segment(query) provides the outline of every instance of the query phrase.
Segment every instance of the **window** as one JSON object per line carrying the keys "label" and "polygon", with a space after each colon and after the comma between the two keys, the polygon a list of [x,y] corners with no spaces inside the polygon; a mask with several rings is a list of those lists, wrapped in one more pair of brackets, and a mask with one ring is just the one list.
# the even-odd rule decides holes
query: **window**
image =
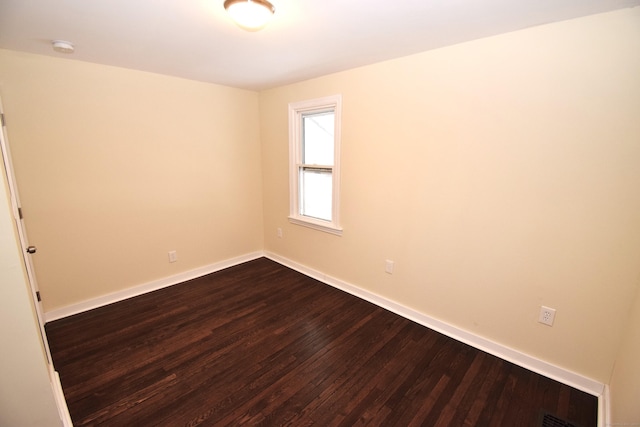
{"label": "window", "polygon": [[339,178],[341,95],[328,97],[289,104],[290,208],[290,222],[339,235],[343,234],[339,224]]}

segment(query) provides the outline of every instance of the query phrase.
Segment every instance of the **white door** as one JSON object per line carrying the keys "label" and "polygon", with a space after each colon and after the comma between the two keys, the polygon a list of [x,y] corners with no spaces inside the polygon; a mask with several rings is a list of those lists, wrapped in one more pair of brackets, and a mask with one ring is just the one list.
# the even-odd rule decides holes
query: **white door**
{"label": "white door", "polygon": [[44,325],[44,316],[37,283],[32,263],[31,256],[37,252],[35,246],[29,246],[24,221],[22,216],[16,182],[13,170],[6,131],[6,123],[1,101],[0,102],[0,118],[1,122],[0,141],[0,149],[9,188],[12,210],[18,233],[24,262],[31,289],[31,299],[35,309],[39,326],[39,330],[44,352],[46,356],[46,361],[52,388],[62,423],[64,427],[71,427],[73,426],[66,403],[58,374],[54,368],[49,346]]}
{"label": "white door", "polygon": [[31,261],[31,257],[35,254],[37,250],[35,246],[29,246],[27,239],[27,233],[22,215],[22,210],[20,207],[20,199],[11,162],[11,155],[7,141],[6,124],[1,101],[0,103],[0,118],[2,121],[2,132],[0,132],[0,145],[2,148],[2,158],[7,176],[7,181],[9,184],[9,193],[11,196],[11,205],[18,232],[22,249],[22,255],[31,287],[32,300],[38,317],[38,322],[40,326],[40,334],[42,337],[42,344],[47,357],[47,361],[52,365],[51,353],[49,349],[49,344],[46,333],[44,329],[44,315],[38,285]]}
{"label": "white door", "polygon": [[29,246],[27,238],[26,230],[21,210],[18,192],[12,165],[6,131],[6,124],[1,102],[0,103],[0,118],[2,122],[2,130],[0,133],[0,142],[2,157],[7,177],[11,200],[12,209],[17,228],[25,265],[32,293],[32,299],[37,316],[41,336],[48,363],[52,366],[52,360],[44,326],[44,318],[41,300],[36,278],[33,267],[31,257],[35,254],[37,250],[35,246]]}

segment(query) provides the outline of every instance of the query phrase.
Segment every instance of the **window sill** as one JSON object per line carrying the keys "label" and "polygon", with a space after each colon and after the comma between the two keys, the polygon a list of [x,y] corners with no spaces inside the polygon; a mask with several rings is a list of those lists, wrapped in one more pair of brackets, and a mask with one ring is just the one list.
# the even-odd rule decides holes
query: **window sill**
{"label": "window sill", "polygon": [[332,234],[339,236],[342,236],[343,228],[337,227],[333,224],[323,221],[297,217],[290,216],[289,221],[290,223],[310,228]]}

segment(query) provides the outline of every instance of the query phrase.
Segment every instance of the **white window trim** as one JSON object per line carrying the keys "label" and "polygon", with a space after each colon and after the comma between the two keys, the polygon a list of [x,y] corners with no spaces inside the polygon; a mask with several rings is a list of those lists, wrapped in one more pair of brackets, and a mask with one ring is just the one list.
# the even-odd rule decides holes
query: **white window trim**
{"label": "white window trim", "polygon": [[[340,94],[321,98],[291,103],[289,105],[289,161],[290,209],[289,222],[295,224],[338,235],[342,235],[343,230],[340,224],[339,216],[340,210],[339,206],[340,196],[340,153],[341,131],[341,108],[342,98]],[[299,184],[298,169],[301,157],[301,117],[303,113],[322,110],[323,109],[333,109],[335,113],[334,148],[334,164],[332,170],[332,221],[326,221],[305,216],[300,214],[299,203]]]}

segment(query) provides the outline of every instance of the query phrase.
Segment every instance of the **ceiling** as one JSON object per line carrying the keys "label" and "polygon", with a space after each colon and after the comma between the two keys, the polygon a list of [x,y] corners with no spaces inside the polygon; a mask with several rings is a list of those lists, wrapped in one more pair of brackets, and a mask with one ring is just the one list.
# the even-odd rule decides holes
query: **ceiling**
{"label": "ceiling", "polygon": [[[262,90],[352,68],[458,43],[543,24],[640,5],[640,0],[287,0],[269,0],[276,6],[276,13],[270,24],[260,32],[247,32],[236,26],[226,14],[220,0],[0,0],[0,48],[79,60],[152,72],[253,90]],[[74,54],[55,53],[50,46],[53,39],[68,40],[76,46]]]}

